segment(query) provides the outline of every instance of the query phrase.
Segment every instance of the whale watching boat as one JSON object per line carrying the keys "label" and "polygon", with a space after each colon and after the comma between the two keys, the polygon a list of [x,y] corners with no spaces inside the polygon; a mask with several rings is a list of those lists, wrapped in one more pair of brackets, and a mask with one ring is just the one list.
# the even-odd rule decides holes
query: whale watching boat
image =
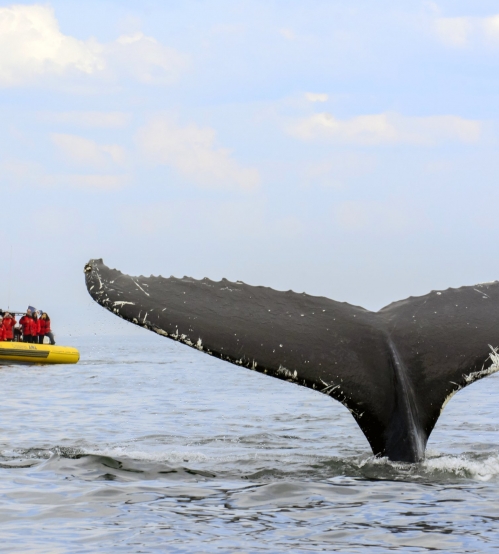
{"label": "whale watching boat", "polygon": [[[0,364],[10,364],[14,363],[31,364],[74,364],[78,362],[80,357],[79,351],[76,348],[51,344],[43,344],[22,342],[22,331],[20,326],[13,327],[14,341],[0,341]],[[24,312],[10,311],[8,312],[15,316],[20,316]]]}

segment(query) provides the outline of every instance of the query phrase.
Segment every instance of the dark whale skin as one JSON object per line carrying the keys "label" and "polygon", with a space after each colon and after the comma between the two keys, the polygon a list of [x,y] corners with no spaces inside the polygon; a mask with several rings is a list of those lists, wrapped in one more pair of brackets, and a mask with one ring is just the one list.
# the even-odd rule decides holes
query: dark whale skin
{"label": "dark whale skin", "polygon": [[439,291],[393,303],[375,313],[359,307],[325,298],[223,280],[216,282],[207,279],[148,277],[132,277],[107,267],[101,259],[89,261],[84,270],[87,289],[94,300],[123,319],[226,361],[327,394],[347,407],[365,435],[375,455],[385,456],[394,461],[416,462],[423,458],[427,440],[444,406],[452,394],[469,384],[499,369],[499,360],[494,349],[499,343],[499,282],[495,282]]}

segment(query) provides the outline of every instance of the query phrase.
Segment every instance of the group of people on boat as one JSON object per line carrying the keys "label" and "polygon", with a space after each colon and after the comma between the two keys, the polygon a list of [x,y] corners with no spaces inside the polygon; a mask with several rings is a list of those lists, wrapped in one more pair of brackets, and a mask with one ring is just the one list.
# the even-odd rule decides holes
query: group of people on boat
{"label": "group of people on boat", "polygon": [[0,311],[0,341],[22,341],[28,343],[43,344],[46,336],[53,346],[55,343],[54,336],[51,330],[51,325],[50,318],[46,312],[42,312],[30,307],[23,316],[19,319],[19,326],[17,326],[17,321],[14,313]]}

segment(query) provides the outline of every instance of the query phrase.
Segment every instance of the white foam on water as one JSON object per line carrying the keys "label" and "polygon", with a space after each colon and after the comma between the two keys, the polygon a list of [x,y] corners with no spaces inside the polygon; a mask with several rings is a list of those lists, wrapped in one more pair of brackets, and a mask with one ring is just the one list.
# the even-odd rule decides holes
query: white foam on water
{"label": "white foam on water", "polygon": [[487,481],[495,477],[499,476],[499,454],[493,454],[481,459],[473,459],[465,454],[457,456],[446,455],[438,457],[429,457],[421,464],[424,469],[431,472],[443,472],[453,474],[460,477],[465,477],[475,479],[481,481]]}
{"label": "white foam on water", "polygon": [[442,455],[437,452],[430,451],[423,462],[416,464],[410,464],[402,462],[395,462],[391,461],[387,458],[379,458],[372,456],[359,460],[356,465],[361,469],[371,466],[387,467],[401,473],[400,476],[438,477],[438,475],[445,476],[443,475],[472,479],[480,481],[487,481],[499,476],[499,453],[490,454],[486,456],[478,458],[476,454],[448,455]]}
{"label": "white foam on water", "polygon": [[115,458],[125,457],[133,460],[151,462],[160,462],[179,463],[187,461],[192,462],[209,462],[209,461],[226,463],[241,460],[255,459],[256,455],[247,456],[249,455],[209,456],[201,452],[187,450],[183,451],[176,450],[168,451],[155,452],[140,450],[132,450],[126,447],[111,447],[113,448],[95,449],[84,449],[85,454],[100,456],[105,456]]}
{"label": "white foam on water", "polygon": [[200,452],[190,451],[182,451],[174,450],[170,451],[152,452],[141,450],[132,450],[125,447],[111,447],[113,448],[93,449],[86,450],[87,454],[91,455],[106,456],[114,458],[124,457],[138,461],[157,462],[170,462],[177,463],[185,460],[201,462],[206,462],[209,458],[204,454]]}

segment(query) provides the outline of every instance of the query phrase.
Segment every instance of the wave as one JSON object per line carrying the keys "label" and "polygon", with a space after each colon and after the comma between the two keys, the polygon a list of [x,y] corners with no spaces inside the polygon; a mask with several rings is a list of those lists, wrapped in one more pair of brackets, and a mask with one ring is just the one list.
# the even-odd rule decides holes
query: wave
{"label": "wave", "polygon": [[451,474],[457,477],[462,477],[482,481],[487,481],[495,477],[499,476],[499,453],[479,455],[481,454],[471,453],[473,454],[464,454],[451,456],[447,455],[428,456],[422,465],[425,469],[435,475],[440,474],[447,475]]}
{"label": "wave", "polygon": [[389,461],[385,458],[363,455],[346,458],[336,457],[321,457],[294,453],[284,456],[271,450],[227,455],[222,455],[196,450],[176,449],[151,452],[140,450],[131,445],[123,445],[101,448],[57,446],[45,448],[31,448],[0,452],[0,466],[5,469],[17,469],[42,465],[44,470],[65,471],[74,465],[66,461],[72,460],[82,470],[91,471],[106,467],[126,472],[147,473],[162,475],[172,473],[201,475],[207,478],[225,478],[244,479],[258,482],[287,479],[298,479],[326,480],[340,477],[357,479],[430,482],[438,483],[459,482],[463,480],[483,481],[496,480],[499,476],[499,452],[471,453],[452,455],[430,451],[424,461],[416,464]]}

